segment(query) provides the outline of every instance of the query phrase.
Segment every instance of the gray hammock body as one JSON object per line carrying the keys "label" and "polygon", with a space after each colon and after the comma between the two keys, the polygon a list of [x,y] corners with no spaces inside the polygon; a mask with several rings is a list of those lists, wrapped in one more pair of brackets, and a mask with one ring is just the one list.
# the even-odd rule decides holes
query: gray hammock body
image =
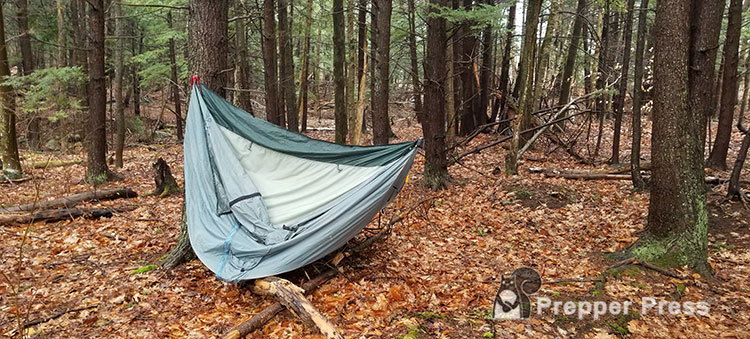
{"label": "gray hammock body", "polygon": [[309,138],[256,118],[229,103],[200,84],[195,84],[190,98],[184,144],[184,164],[186,211],[190,242],[199,259],[221,279],[232,282],[269,276],[293,270],[317,260],[341,247],[365,227],[398,193],[403,186],[417,151],[417,142],[377,146],[345,146]]}

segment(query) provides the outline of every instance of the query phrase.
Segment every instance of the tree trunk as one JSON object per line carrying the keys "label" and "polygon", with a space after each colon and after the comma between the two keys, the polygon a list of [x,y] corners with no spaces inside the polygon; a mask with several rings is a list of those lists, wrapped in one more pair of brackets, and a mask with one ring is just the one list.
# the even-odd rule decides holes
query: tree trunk
{"label": "tree trunk", "polygon": [[354,133],[361,133],[361,129],[356,128],[355,126],[360,126],[355,123],[357,112],[357,79],[357,71],[358,67],[357,62],[358,53],[357,36],[354,29],[355,15],[354,9],[357,0],[348,0],[346,12],[346,45],[347,49],[346,54],[346,72],[345,95],[347,123],[347,132],[349,136],[349,142],[353,144]]}
{"label": "tree trunk", "polygon": [[[301,131],[306,133],[307,129],[308,101],[309,75],[310,46],[312,19],[312,15],[307,15],[305,20],[304,37],[302,52],[302,57],[299,86],[300,87],[299,104],[299,118],[301,122]],[[305,11],[310,14],[313,10],[313,0],[308,0]]]}
{"label": "tree trunk", "polygon": [[[212,91],[223,97],[225,93],[226,77],[224,72],[227,68],[228,44],[227,30],[228,26],[228,0],[190,0],[190,16],[189,20],[191,27],[188,44],[191,52],[189,56],[189,68],[191,73],[198,76],[202,84]],[[176,246],[164,260],[163,265],[168,268],[172,268],[182,263],[194,259],[195,255],[189,240],[185,210],[186,206],[183,201],[180,232]]]}
{"label": "tree trunk", "polygon": [[[174,38],[170,38],[168,43],[169,45],[169,53],[171,73],[171,79],[172,85],[170,86],[172,90],[172,95],[175,107],[174,112],[176,119],[177,140],[182,143],[183,139],[183,120],[181,110],[182,109],[178,75]],[[167,20],[168,26],[171,30],[173,27],[171,10],[167,12]],[[242,98],[246,97],[250,97],[243,94]],[[140,99],[135,98],[135,102]]]}
{"label": "tree trunk", "polygon": [[643,92],[642,85],[643,79],[645,39],[647,34],[646,29],[648,14],[648,4],[649,0],[641,0],[639,13],[638,30],[636,45],[634,72],[634,84],[632,122],[631,170],[631,174],[634,190],[639,191],[643,190],[645,184],[641,175],[640,170],[641,166],[640,162],[641,146],[641,111],[643,103]]}
{"label": "tree trunk", "polygon": [[345,54],[346,52],[344,6],[343,4],[344,0],[333,0],[333,38],[334,50],[333,71],[335,92],[334,93],[335,140],[339,144],[345,144],[347,133],[347,118],[345,84],[346,80],[345,75]]}
{"label": "tree trunk", "polygon": [[281,91],[283,96],[284,104],[279,106],[285,107],[287,128],[292,131],[299,132],[299,125],[298,112],[296,108],[296,100],[294,74],[294,66],[291,36],[291,18],[287,15],[290,11],[289,0],[278,0],[278,15],[279,25],[278,29],[279,41],[279,53],[282,61],[281,62],[282,67],[280,77]]}
{"label": "tree trunk", "polygon": [[239,107],[254,116],[251,97],[249,90],[250,86],[250,61],[248,55],[247,34],[246,21],[242,17],[245,12],[241,1],[236,1],[235,11],[237,16],[239,17],[236,21],[236,31],[235,42],[237,57],[237,65],[235,66],[238,71],[237,85],[241,91],[237,91],[237,102]]}
{"label": "tree trunk", "polygon": [[453,79],[446,79],[446,27],[445,18],[435,15],[440,7],[447,6],[447,0],[431,0],[427,18],[427,26],[426,59],[424,63],[425,75],[425,98],[423,130],[425,143],[425,163],[424,176],[425,184],[433,189],[442,189],[448,176],[445,146],[445,102],[443,98],[445,94],[445,82]]}
{"label": "tree trunk", "polygon": [[[482,36],[482,41],[481,45],[482,51],[482,62],[480,72],[479,99],[477,112],[475,112],[479,121],[483,123],[487,123],[488,117],[489,99],[492,85],[494,66],[494,61],[493,50],[495,43],[493,34],[493,30],[490,26],[486,26],[483,31]],[[490,6],[494,6],[494,0],[486,0],[486,5]]]}
{"label": "tree trunk", "polygon": [[701,150],[705,150],[706,138],[706,131],[708,120],[713,114],[715,103],[716,89],[713,85],[716,80],[715,69],[722,18],[724,12],[725,0],[716,0],[712,1],[694,1],[693,17],[701,19],[692,21],[693,38],[691,42],[691,66],[689,71],[690,101],[690,107],[701,120],[701,131]]}
{"label": "tree trunk", "polygon": [[155,188],[152,194],[161,197],[165,197],[174,194],[180,194],[182,191],[172,174],[169,166],[164,159],[160,157],[152,166],[154,175]]}
{"label": "tree trunk", "polygon": [[[747,53],[745,59],[743,79],[743,92],[740,104],[740,112],[739,116],[743,117],[746,111],[747,106],[748,102],[748,98],[750,98],[750,53]],[[746,41],[746,45],[750,47],[750,41]]]}
{"label": "tree trunk", "polygon": [[536,81],[533,94],[532,103],[537,107],[541,107],[542,92],[546,84],[547,71],[550,61],[551,45],[555,35],[557,32],[558,21],[560,0],[552,0],[549,11],[550,11],[546,27],[546,30],[544,38],[539,50],[539,57],[537,63],[537,68],[535,77]]}
{"label": "tree trunk", "polygon": [[[137,64],[133,64],[131,67],[132,76],[133,98],[133,112],[135,116],[141,116],[141,100],[140,102],[141,94],[140,77],[138,73],[139,69]],[[131,48],[133,55],[137,55],[142,53],[143,49],[143,35],[140,30],[133,28],[135,38],[132,42]]]}
{"label": "tree trunk", "polygon": [[277,62],[275,17],[274,0],[264,0],[263,5],[263,34],[262,44],[264,68],[265,101],[266,107],[266,119],[270,122],[281,126],[280,110],[278,104],[278,77],[277,73],[278,67]]}
{"label": "tree trunk", "polygon": [[372,64],[373,68],[372,105],[373,143],[377,145],[380,144],[388,144],[391,133],[388,108],[389,98],[390,58],[390,36],[392,5],[391,0],[373,0],[373,7],[372,34],[373,42],[373,57]]}
{"label": "tree trunk", "polygon": [[[17,18],[19,34],[19,41],[22,59],[23,75],[30,75],[34,70],[34,62],[31,44],[31,39],[29,33],[28,10],[28,0],[16,0],[17,12]],[[42,149],[40,124],[40,119],[37,112],[32,112],[29,123],[27,135],[28,143],[29,148],[34,151],[39,151]]]}
{"label": "tree trunk", "polygon": [[723,170],[727,168],[726,162],[733,122],[735,107],[737,103],[738,82],[739,44],[742,22],[742,0],[730,0],[728,12],[729,16],[727,27],[723,53],[724,59],[724,65],[722,77],[721,102],[719,117],[718,127],[713,149],[707,161],[707,167],[714,169]]}
{"label": "tree trunk", "polygon": [[[477,127],[486,122],[478,120],[479,99],[479,95],[477,67],[477,56],[478,42],[473,27],[476,23],[472,20],[465,20],[461,25],[458,32],[461,42],[459,51],[460,79],[461,85],[460,96],[461,100],[460,111],[460,116],[459,135],[464,136],[471,134]],[[472,0],[463,0],[463,10],[468,12],[473,11],[473,4]]]}
{"label": "tree trunk", "polygon": [[109,172],[106,161],[107,142],[106,137],[106,105],[107,95],[105,85],[105,9],[103,0],[93,0],[88,2],[91,4],[90,14],[89,73],[89,119],[88,123],[89,129],[87,134],[88,150],[86,181],[93,185],[101,184],[109,178]]}
{"label": "tree trunk", "polygon": [[57,67],[66,67],[66,55],[67,53],[64,20],[64,8],[65,8],[63,0],[56,0],[57,16],[57,23],[58,37],[57,46],[58,50],[57,59]]}
{"label": "tree trunk", "polygon": [[[12,87],[3,83],[0,87],[0,99],[3,104],[0,108],[0,155],[2,166],[2,173],[5,178],[10,179],[17,179],[23,176],[19,155],[17,143],[16,126],[16,111],[15,94]],[[3,11],[0,5],[0,40],[0,71],[0,79],[4,79],[10,76],[5,30]]]}
{"label": "tree trunk", "polygon": [[[513,2],[509,10],[506,26],[505,44],[503,50],[503,55],[501,63],[501,69],[499,81],[498,90],[500,97],[495,99],[490,120],[492,122],[496,121],[499,112],[506,112],[507,99],[509,95],[509,78],[511,55],[511,51],[513,47],[513,39],[516,9],[516,2]],[[503,130],[509,126],[508,122],[498,126],[499,131]],[[505,120],[508,116],[501,115],[499,120]]]}
{"label": "tree trunk", "polygon": [[125,121],[123,97],[123,83],[124,63],[123,59],[124,39],[125,32],[121,6],[119,2],[113,3],[115,22],[116,48],[114,52],[115,56],[115,77],[112,90],[114,93],[115,101],[116,129],[115,152],[115,165],[118,169],[123,167],[123,154],[125,139]]}
{"label": "tree trunk", "polygon": [[[446,60],[447,76],[444,83],[445,89],[445,105],[447,124],[447,131],[448,143],[452,143],[457,133],[456,105],[455,77],[455,64],[454,51],[455,39],[452,34],[448,39],[446,46]],[[446,22],[446,31],[452,31],[453,25]]]}
{"label": "tree trunk", "polygon": [[711,274],[707,261],[707,221],[706,190],[704,181],[703,156],[700,147],[700,117],[688,107],[689,90],[688,85],[689,56],[690,44],[691,0],[657,1],[654,72],[654,95],[651,193],[647,226],[637,241],[624,251],[625,255],[666,267],[690,266],[703,274]]}
{"label": "tree trunk", "polygon": [[519,80],[523,83],[519,88],[520,99],[519,102],[519,114],[513,122],[513,135],[510,149],[506,157],[506,162],[505,167],[507,173],[517,174],[518,170],[518,153],[522,137],[520,131],[529,129],[531,114],[533,107],[532,101],[533,97],[533,80],[534,55],[536,43],[536,33],[541,7],[541,0],[531,0],[527,9],[524,31],[524,39],[522,47],[521,62],[521,66],[519,70]]}
{"label": "tree trunk", "polygon": [[575,63],[581,41],[580,36],[583,35],[585,21],[584,12],[587,5],[586,0],[578,0],[571,41],[567,51],[562,76],[561,90],[558,102],[558,106],[564,105],[570,100],[571,88],[574,75]]}
{"label": "tree trunk", "polygon": [[407,11],[409,27],[408,44],[409,42],[409,53],[411,65],[411,73],[413,97],[415,110],[419,121],[423,124],[425,123],[420,117],[424,115],[422,107],[420,80],[420,74],[418,64],[416,36],[416,18],[415,20],[416,13],[414,0],[407,0],[407,5],[408,9]]}
{"label": "tree trunk", "polygon": [[628,87],[629,72],[631,48],[633,17],[635,0],[628,0],[627,9],[627,15],[624,27],[624,47],[622,55],[622,67],[621,78],[619,84],[619,92],[616,98],[614,111],[615,115],[613,146],[611,163],[619,163],[620,138],[625,98]]}

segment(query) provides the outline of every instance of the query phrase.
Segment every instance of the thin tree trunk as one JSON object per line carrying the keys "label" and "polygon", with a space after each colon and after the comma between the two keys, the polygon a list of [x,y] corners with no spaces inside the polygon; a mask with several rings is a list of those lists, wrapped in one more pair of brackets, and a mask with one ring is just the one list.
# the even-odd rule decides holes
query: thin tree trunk
{"label": "thin tree trunk", "polygon": [[551,47],[554,37],[557,32],[559,12],[559,7],[561,0],[551,0],[550,10],[545,35],[542,43],[540,47],[536,75],[536,82],[532,101],[537,107],[541,107],[542,92],[547,82],[546,81],[548,67],[550,60]]}
{"label": "thin tree trunk", "polygon": [[[355,115],[355,119],[351,125],[350,132],[350,143],[354,145],[361,145],[361,136],[363,129],[356,126],[363,126],[365,103],[366,76],[367,74],[367,56],[365,53],[363,57],[362,71],[358,85],[359,89]],[[364,38],[362,49],[366,51],[367,45],[367,40]]]}
{"label": "thin tree trunk", "polygon": [[[599,47],[599,51],[597,71],[596,90],[603,91],[608,84],[609,72],[609,41],[612,35],[609,31],[611,22],[611,16],[609,0],[605,0],[605,8],[603,16],[602,24],[601,43]],[[596,104],[595,108],[598,118],[598,134],[593,159],[597,157],[600,149],[603,132],[604,118],[607,110],[608,94],[601,94],[596,99]]]}
{"label": "thin tree trunk", "polygon": [[423,125],[423,130],[425,141],[425,155],[426,159],[424,172],[425,184],[434,189],[444,188],[448,176],[445,143],[445,102],[442,98],[445,94],[444,85],[446,81],[453,81],[445,78],[446,52],[446,29],[445,18],[430,14],[438,11],[438,6],[443,7],[447,6],[447,0],[431,0],[430,4],[435,6],[428,7],[427,24],[426,60],[424,64],[425,74],[425,121]]}
{"label": "thin tree trunk", "polygon": [[558,102],[558,106],[563,105],[570,101],[570,96],[575,67],[575,63],[579,48],[581,39],[581,35],[583,35],[585,22],[584,11],[587,5],[586,0],[578,0],[572,35],[566,56],[564,68],[563,67],[561,90]]}
{"label": "thin tree trunk", "polygon": [[641,175],[640,170],[641,140],[641,111],[643,103],[643,92],[642,85],[644,73],[644,54],[646,35],[646,27],[648,15],[648,6],[649,0],[641,0],[639,13],[638,30],[636,45],[634,72],[634,82],[632,128],[631,167],[631,174],[634,190],[639,191],[643,190],[645,184]]}
{"label": "thin tree trunk", "polygon": [[536,43],[536,32],[542,0],[531,0],[527,9],[524,31],[524,41],[522,46],[521,65],[519,72],[519,80],[524,84],[519,87],[520,96],[519,105],[519,114],[513,122],[513,135],[510,149],[506,157],[505,163],[506,173],[517,174],[518,170],[518,154],[522,137],[520,131],[527,130],[530,124],[531,111],[533,106],[531,102],[533,97],[533,79],[534,55]]}
{"label": "thin tree trunk", "polygon": [[730,141],[735,109],[737,102],[738,83],[739,41],[742,23],[742,0],[730,0],[729,10],[728,8],[729,17],[727,27],[723,53],[724,57],[724,65],[722,77],[721,103],[718,126],[714,146],[706,164],[708,168],[722,170],[727,168],[726,160]]}
{"label": "thin tree trunk", "polygon": [[346,55],[346,75],[345,94],[347,122],[347,132],[349,136],[349,142],[353,144],[354,134],[361,133],[361,129],[355,128],[356,124],[357,106],[357,76],[357,71],[358,67],[357,63],[358,51],[359,47],[357,44],[357,35],[354,30],[355,14],[354,8],[358,0],[347,0],[346,19],[346,44],[347,48]]}
{"label": "thin tree trunk", "polygon": [[335,142],[339,144],[345,144],[347,133],[347,118],[345,90],[345,59],[346,47],[344,26],[345,24],[343,0],[333,0],[333,33],[334,55],[333,65],[334,85],[335,89],[334,96],[335,137]]}
{"label": "thin tree trunk", "polygon": [[715,68],[721,25],[725,4],[725,0],[717,0],[713,1],[694,1],[693,17],[702,19],[691,21],[693,36],[691,43],[691,66],[689,71],[690,93],[690,107],[701,119],[701,150],[705,150],[708,120],[713,113],[716,88],[713,85],[716,79]]}
{"label": "thin tree trunk", "polygon": [[66,67],[66,56],[67,52],[66,43],[65,33],[64,18],[64,8],[65,8],[63,0],[57,0],[56,4],[57,12],[57,19],[58,39],[57,43],[58,47],[57,64],[58,67]]}
{"label": "thin tree trunk", "polygon": [[280,77],[281,91],[283,95],[284,104],[279,107],[285,107],[287,128],[292,131],[299,131],[299,121],[296,108],[296,97],[294,83],[294,66],[291,36],[291,18],[287,15],[290,11],[289,0],[278,0],[278,15],[279,25],[278,29],[279,39],[279,53],[282,61],[282,65]]}
{"label": "thin tree trunk", "polygon": [[236,1],[235,11],[238,18],[236,21],[236,29],[235,42],[237,57],[237,63],[236,67],[238,76],[237,83],[240,90],[236,93],[237,97],[238,106],[252,115],[254,115],[250,93],[246,91],[250,89],[250,61],[248,56],[247,35],[247,29],[245,19],[242,17],[245,12],[241,1]]}
{"label": "thin tree trunk", "polygon": [[[463,136],[469,135],[480,125],[486,122],[477,120],[478,112],[477,114],[479,99],[478,76],[476,67],[477,63],[476,53],[478,45],[478,41],[473,30],[475,21],[467,20],[460,25],[459,34],[461,38],[459,64],[461,69],[460,74],[461,85],[460,96],[461,100],[459,134]],[[463,0],[463,10],[468,12],[473,10],[473,4],[472,0]]]}
{"label": "thin tree trunk", "polygon": [[390,126],[388,105],[389,101],[390,55],[390,36],[392,5],[391,0],[373,0],[373,7],[372,33],[373,43],[373,57],[372,64],[373,68],[372,105],[373,144],[388,144],[391,132]]}
{"label": "thin tree trunk", "polygon": [[112,90],[114,93],[115,101],[116,129],[115,152],[115,165],[118,169],[123,167],[123,154],[125,139],[125,121],[123,97],[123,83],[124,63],[123,58],[124,40],[123,36],[125,35],[124,24],[122,17],[122,11],[120,3],[116,1],[113,5],[115,21],[116,48],[114,52],[115,56],[115,77]]}
{"label": "thin tree trunk", "polygon": [[[183,139],[183,120],[181,110],[182,109],[177,66],[174,38],[169,38],[169,53],[171,73],[171,81],[172,83],[170,87],[172,91],[172,97],[175,105],[174,112],[176,119],[176,128],[177,140],[182,143]],[[171,10],[167,12],[167,19],[168,27],[172,30],[173,24]],[[135,101],[139,101],[139,99],[135,97]]]}
{"label": "thin tree trunk", "polygon": [[88,153],[86,181],[94,185],[101,184],[109,178],[109,172],[106,161],[107,142],[106,137],[106,104],[107,96],[105,84],[105,9],[103,0],[92,0],[88,2],[91,4],[90,14],[89,73],[89,92],[90,96],[88,130],[87,138],[88,146]]}
{"label": "thin tree trunk", "polygon": [[[498,88],[500,97],[495,99],[493,106],[490,122],[496,121],[499,112],[506,112],[507,99],[509,95],[509,86],[511,53],[513,46],[513,39],[516,9],[516,2],[514,1],[509,9],[508,18],[506,25],[505,42],[501,64],[501,69]],[[508,127],[508,123],[498,125],[498,130],[503,130]],[[504,120],[508,117],[500,116],[500,120]]]}
{"label": "thin tree trunk", "polygon": [[[483,31],[482,36],[482,41],[481,45],[482,51],[482,62],[480,72],[480,81],[479,89],[480,93],[478,107],[476,114],[479,121],[483,123],[486,123],[488,119],[489,97],[492,86],[494,63],[493,48],[495,44],[492,27],[487,26]],[[486,5],[494,6],[494,0],[486,0]]]}
{"label": "thin tree trunk", "polygon": [[[740,104],[740,117],[744,117],[746,110],[748,102],[748,98],[750,97],[750,89],[749,91],[750,83],[750,52],[747,52],[745,59],[744,71],[743,78],[743,92]],[[746,46],[750,46],[750,41],[746,41]]]}
{"label": "thin tree trunk", "polygon": [[299,116],[301,123],[301,131],[306,133],[307,129],[308,101],[309,73],[310,35],[311,33],[312,20],[313,2],[312,0],[308,0],[306,9],[307,17],[306,15],[302,56],[302,68],[300,74],[300,81],[299,88],[300,86],[299,107]]}
{"label": "thin tree trunk", "polygon": [[263,7],[263,41],[262,48],[263,52],[264,72],[265,97],[266,105],[266,119],[270,122],[281,126],[281,120],[279,106],[278,86],[276,41],[276,37],[274,0],[264,0]]}
{"label": "thin tree trunk", "polygon": [[[17,18],[19,34],[19,41],[22,59],[23,75],[30,75],[34,70],[34,61],[30,35],[29,34],[28,9],[28,0],[16,0],[17,12]],[[40,119],[37,112],[32,112],[30,118],[27,136],[29,148],[33,151],[40,151],[42,147],[41,140]]]}
{"label": "thin tree trunk", "polygon": [[419,117],[423,116],[420,81],[420,74],[418,66],[416,35],[416,24],[415,19],[416,13],[414,0],[407,0],[407,11],[409,27],[408,44],[409,42],[409,53],[411,65],[411,73],[413,97],[415,110],[419,121],[423,124],[426,123]]}
{"label": "thin tree trunk", "polygon": [[[3,103],[0,107],[0,156],[2,164],[2,173],[5,178],[10,179],[17,179],[23,176],[19,155],[17,143],[16,126],[16,111],[15,94],[12,87],[3,83],[0,87],[0,99]],[[2,6],[0,8],[0,78],[4,79],[10,75],[5,30],[4,20]]]}
{"label": "thin tree trunk", "polygon": [[[457,128],[458,122],[456,118],[456,93],[454,84],[456,80],[455,67],[455,53],[454,51],[455,39],[452,33],[446,44],[446,57],[447,77],[445,83],[444,81],[445,91],[447,129],[447,133],[450,143],[452,143],[457,133]],[[446,23],[446,30],[452,32],[453,28],[451,23]]]}
{"label": "thin tree trunk", "polygon": [[632,33],[634,6],[635,0],[628,0],[627,9],[627,16],[624,27],[624,48],[622,54],[622,67],[621,78],[619,84],[619,93],[616,98],[615,107],[615,120],[614,127],[613,146],[611,163],[619,163],[620,138],[625,98],[627,92],[628,86]]}

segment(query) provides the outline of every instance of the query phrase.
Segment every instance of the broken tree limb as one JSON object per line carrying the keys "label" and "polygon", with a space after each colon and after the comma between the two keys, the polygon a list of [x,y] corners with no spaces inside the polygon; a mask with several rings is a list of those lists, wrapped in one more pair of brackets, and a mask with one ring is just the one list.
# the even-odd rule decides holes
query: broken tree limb
{"label": "broken tree limb", "polygon": [[98,200],[110,200],[122,198],[131,198],[139,196],[136,192],[128,188],[116,188],[112,189],[95,190],[74,194],[67,197],[39,202],[25,204],[14,206],[0,207],[0,212],[16,212],[62,208],[71,208],[82,202]]}
{"label": "broken tree limb", "polygon": [[[263,310],[254,316],[249,321],[244,322],[228,332],[224,337],[224,339],[239,339],[260,328],[285,308],[280,302],[276,302]],[[322,273],[311,280],[302,285],[302,289],[308,294],[315,290],[319,286],[335,275],[335,271],[331,269],[327,269]]]}
{"label": "broken tree limb", "polygon": [[43,318],[27,322],[24,324],[24,328],[28,328],[60,317],[68,313],[77,312],[94,308],[98,308],[98,305],[90,305],[92,306],[87,306],[70,309],[66,309],[58,312],[50,316]]}
{"label": "broken tree limb", "polygon": [[[629,173],[632,164],[626,163],[614,164],[604,168],[586,169],[562,169],[538,167],[529,168],[528,171],[532,173],[551,173],[590,174],[614,174]],[[648,160],[642,163],[641,170],[651,170],[651,164]]]}
{"label": "broken tree limb", "polygon": [[344,338],[338,329],[304,297],[305,290],[295,285],[287,280],[276,277],[268,277],[260,280],[256,280],[253,291],[257,294],[262,295],[270,295],[274,297],[283,305],[301,319],[309,326],[315,328],[327,338],[340,339]]}
{"label": "broken tree limb", "polygon": [[64,160],[57,160],[47,159],[49,160],[34,162],[32,165],[33,168],[38,169],[44,169],[49,168],[66,166],[76,164],[82,164],[82,159]]}
{"label": "broken tree limb", "polygon": [[[572,172],[544,172],[545,177],[572,179],[595,180],[631,180],[631,174],[618,174],[596,173]],[[729,180],[712,176],[705,177],[705,184],[716,185],[725,183]],[[643,176],[644,180],[648,180],[650,176]],[[741,183],[748,183],[746,180]]]}
{"label": "broken tree limb", "polygon": [[[260,328],[273,318],[277,314],[282,311],[284,307],[280,302],[276,302],[255,315],[250,319],[235,327],[224,335],[223,339],[235,339],[242,338]],[[400,214],[392,218],[378,233],[359,244],[346,251],[344,257],[350,256],[355,253],[365,249],[370,246],[376,241],[382,238],[391,231],[393,225],[403,220],[405,216],[417,208],[424,203],[438,197],[435,195],[430,197],[422,199]],[[316,289],[337,273],[334,269],[330,268],[302,285],[302,289],[308,294]],[[337,264],[344,258],[338,259]]]}
{"label": "broken tree limb", "polygon": [[59,209],[43,210],[31,213],[27,212],[0,213],[0,225],[26,224],[38,221],[56,221],[81,217],[89,219],[97,219],[101,217],[111,217],[116,213],[131,211],[137,208],[134,206],[123,206],[125,207],[103,208],[75,208],[77,207]]}

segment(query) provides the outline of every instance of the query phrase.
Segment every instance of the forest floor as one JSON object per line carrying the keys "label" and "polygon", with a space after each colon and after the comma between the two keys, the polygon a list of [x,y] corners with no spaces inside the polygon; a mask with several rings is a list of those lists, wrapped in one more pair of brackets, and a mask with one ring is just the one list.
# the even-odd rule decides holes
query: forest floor
{"label": "forest floor", "polygon": [[[646,222],[649,195],[632,193],[630,182],[567,180],[528,172],[529,167],[578,168],[593,166],[579,164],[561,150],[546,154],[554,147],[542,138],[535,149],[528,153],[518,176],[504,175],[501,170],[506,150],[499,146],[464,158],[461,165],[450,166],[451,182],[446,190],[433,193],[422,185],[423,156],[418,156],[406,186],[384,214],[383,221],[426,197],[434,197],[396,224],[390,235],[342,263],[343,272],[319,288],[308,299],[350,338],[487,338],[494,331],[487,320],[502,276],[524,265],[538,270],[546,284],[531,298],[548,297],[556,301],[632,301],[636,311],[625,315],[577,319],[575,315],[533,314],[529,320],[496,322],[495,338],[532,337],[689,337],[750,337],[750,212],[737,202],[723,200],[727,185],[709,186],[710,226],[709,261],[716,273],[713,282],[686,270],[678,270],[682,280],[634,266],[611,276],[601,291],[591,282],[553,282],[565,279],[597,279],[612,262],[602,256],[631,244]],[[70,311],[24,330],[26,335],[39,338],[182,337],[216,337],[275,302],[272,298],[255,296],[247,284],[222,283],[196,259],[170,272],[157,266],[177,240],[182,196],[161,197],[145,195],[154,189],[150,165],[159,157],[166,159],[179,183],[183,179],[182,146],[172,143],[132,146],[125,151],[125,167],[117,171],[124,179],[109,183],[106,187],[130,187],[141,197],[96,203],[107,206],[136,205],[136,210],[97,220],[82,219],[17,226],[0,226],[0,337],[17,335],[18,324]],[[83,183],[84,163],[51,168],[27,170],[36,179],[0,188],[0,206],[49,199],[92,189]],[[669,301],[707,301],[711,309],[706,316],[642,313],[641,306],[643,296]],[[320,337],[285,310],[250,338]],[[395,128],[400,140],[414,140],[422,133],[418,126],[400,120]],[[51,157],[56,160],[81,159],[84,154],[54,155],[23,153],[24,165]],[[298,284],[324,265],[314,264],[284,276]],[[491,141],[495,135],[479,135],[466,149]],[[332,139],[332,131],[310,132],[313,137]],[[605,135],[603,150],[611,148],[609,135]],[[732,150],[738,149],[739,135],[733,137]],[[629,135],[625,132],[623,146],[627,150]],[[713,174],[727,179],[728,171]]]}

